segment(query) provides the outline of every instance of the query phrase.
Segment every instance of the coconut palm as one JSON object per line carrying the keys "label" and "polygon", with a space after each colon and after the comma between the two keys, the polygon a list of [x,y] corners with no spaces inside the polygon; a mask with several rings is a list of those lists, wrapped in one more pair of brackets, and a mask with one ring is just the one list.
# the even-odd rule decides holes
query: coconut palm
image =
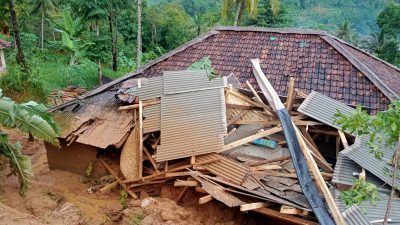
{"label": "coconut palm", "polygon": [[344,20],[343,22],[338,25],[336,33],[336,36],[346,41],[350,41],[352,36],[353,30],[348,20]]}
{"label": "coconut palm", "polygon": [[32,3],[32,8],[31,12],[35,14],[41,14],[41,49],[43,49],[44,41],[44,35],[45,17],[47,16],[51,13],[50,12],[54,11],[56,8],[54,1],[55,0],[33,0]]}
{"label": "coconut palm", "polygon": [[238,25],[242,17],[243,12],[246,8],[248,10],[249,14],[253,17],[257,15],[257,8],[258,0],[223,0],[222,12],[222,16],[225,20],[228,16],[229,10],[232,6],[236,8],[236,12],[234,22],[234,26]]}
{"label": "coconut palm", "polygon": [[[51,144],[58,145],[59,143],[57,138],[60,130],[57,124],[53,120],[50,113],[47,112],[47,108],[43,105],[32,101],[22,104],[18,104],[6,97],[2,96],[2,92],[0,88],[0,123],[3,127],[12,128],[16,128],[23,132],[28,133]],[[23,195],[26,191],[32,175],[32,170],[30,158],[22,154],[21,150],[21,146],[18,142],[14,144],[9,142],[7,133],[0,131],[0,154],[8,158],[11,169],[11,173],[17,176],[20,182],[20,194]]]}

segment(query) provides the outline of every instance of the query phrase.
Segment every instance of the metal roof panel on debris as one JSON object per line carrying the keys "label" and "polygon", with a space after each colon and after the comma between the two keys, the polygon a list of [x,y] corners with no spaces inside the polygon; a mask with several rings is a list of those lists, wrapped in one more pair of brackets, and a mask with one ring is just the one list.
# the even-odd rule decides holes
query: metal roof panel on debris
{"label": "metal roof panel on debris", "polygon": [[162,105],[158,104],[156,105],[155,105],[144,107],[143,111],[143,115],[145,118],[143,121],[143,129],[145,134],[148,133],[159,131],[160,131],[161,123],[161,106]]}
{"label": "metal roof panel on debris", "polygon": [[161,76],[147,79],[143,79],[144,81],[140,88],[139,87],[135,87],[131,88],[127,91],[129,95],[138,96],[140,100],[147,100],[161,97],[163,92],[163,78],[164,77]]}
{"label": "metal roof panel on debris", "polygon": [[223,149],[224,143],[223,135],[226,134],[226,122],[224,92],[223,88],[218,88],[170,95],[166,95],[161,98],[161,134],[162,142],[157,149],[156,160],[159,162],[174,159],[220,151]]}
{"label": "metal roof panel on debris", "polygon": [[361,211],[357,205],[353,205],[353,206],[349,208],[344,212],[342,214],[345,221],[347,225],[372,225]]}
{"label": "metal roof panel on debris", "polygon": [[[386,212],[388,200],[388,195],[383,193],[379,193],[380,200],[375,200],[375,204],[373,204],[367,200],[362,202],[358,206],[361,211],[364,215],[370,222],[378,220],[383,221]],[[400,225],[400,214],[397,212],[400,212],[400,198],[394,198],[392,204],[391,213],[389,218],[393,221],[388,224],[395,225]],[[340,197],[341,192],[337,190],[333,190],[333,196],[335,201],[339,209],[342,213],[346,211],[346,207]],[[378,223],[373,224],[382,224],[382,222]]]}
{"label": "metal roof panel on debris", "polygon": [[308,116],[326,124],[333,127],[337,129],[341,129],[341,126],[335,123],[335,114],[339,111],[346,115],[351,115],[356,111],[350,107],[345,104],[319,93],[315,91],[312,91],[300,106],[298,109],[299,112],[303,113]]}
{"label": "metal roof panel on debris", "polygon": [[[362,167],[376,176],[386,183],[390,185],[392,184],[392,178],[388,175],[392,173],[392,169],[389,163],[391,162],[393,156],[396,149],[393,147],[388,146],[384,143],[377,143],[379,151],[383,151],[383,158],[380,160],[375,157],[374,153],[371,153],[371,148],[368,143],[369,139],[369,135],[356,136],[356,140],[354,144],[348,148],[343,150],[342,153],[346,156],[351,159]],[[400,185],[400,180],[398,177],[396,184],[396,186]]]}
{"label": "metal roof panel on debris", "polygon": [[163,72],[164,76],[164,94],[173,94],[203,90],[211,89],[216,88],[224,88],[227,84],[226,78],[219,77],[209,80],[208,76],[208,72],[205,70],[183,70],[181,71],[167,71]]}

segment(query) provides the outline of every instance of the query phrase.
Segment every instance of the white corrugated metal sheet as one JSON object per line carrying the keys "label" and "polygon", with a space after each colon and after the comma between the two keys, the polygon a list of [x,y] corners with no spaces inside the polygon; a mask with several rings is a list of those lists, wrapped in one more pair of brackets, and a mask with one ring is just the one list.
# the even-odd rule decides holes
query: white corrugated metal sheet
{"label": "white corrugated metal sheet", "polygon": [[159,131],[160,131],[161,123],[161,105],[159,104],[155,105],[149,106],[148,107],[144,107],[143,111],[143,115],[145,119],[143,121],[143,131],[145,134],[148,133]]}

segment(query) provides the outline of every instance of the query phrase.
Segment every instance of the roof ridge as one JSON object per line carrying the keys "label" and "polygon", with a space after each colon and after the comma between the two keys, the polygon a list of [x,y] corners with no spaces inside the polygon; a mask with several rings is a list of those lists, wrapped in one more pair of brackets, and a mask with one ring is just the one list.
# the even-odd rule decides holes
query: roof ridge
{"label": "roof ridge", "polygon": [[391,100],[399,99],[400,98],[398,94],[387,86],[380,78],[380,77],[367,66],[351,53],[341,45],[342,43],[337,40],[336,39],[336,38],[329,34],[320,37],[324,40],[330,45],[333,47],[348,60],[350,61],[352,65],[356,67],[359,70],[374,84]]}
{"label": "roof ridge", "polygon": [[269,32],[273,33],[290,34],[300,34],[319,35],[325,35],[329,34],[325,31],[321,30],[308,29],[296,28],[268,28],[264,27],[246,26],[217,26],[213,29],[220,31],[227,31],[248,32]]}

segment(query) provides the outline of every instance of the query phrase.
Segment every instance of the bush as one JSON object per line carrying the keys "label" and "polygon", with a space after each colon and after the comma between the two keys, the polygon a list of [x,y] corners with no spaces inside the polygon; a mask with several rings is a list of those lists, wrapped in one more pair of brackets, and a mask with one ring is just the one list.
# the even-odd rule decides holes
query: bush
{"label": "bush", "polygon": [[34,100],[40,102],[46,102],[47,96],[45,84],[38,79],[39,70],[35,64],[29,64],[29,71],[24,72],[18,64],[12,63],[8,68],[7,72],[0,78],[0,86],[7,95],[12,96],[19,102],[24,101],[30,100]]}
{"label": "bush", "polygon": [[63,78],[63,85],[61,86],[67,86],[72,85],[82,87],[89,89],[91,89],[97,86],[99,82],[97,75],[97,68],[98,70],[97,64],[87,59],[82,59],[79,64],[72,65],[64,68],[60,68],[59,70],[59,74],[64,77]]}

